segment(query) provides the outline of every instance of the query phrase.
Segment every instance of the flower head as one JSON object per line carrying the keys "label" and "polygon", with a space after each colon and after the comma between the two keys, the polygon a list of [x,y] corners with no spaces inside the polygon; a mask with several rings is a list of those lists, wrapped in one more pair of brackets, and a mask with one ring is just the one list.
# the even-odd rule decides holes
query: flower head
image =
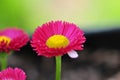
{"label": "flower head", "polygon": [[29,38],[28,36],[23,30],[15,28],[8,28],[4,30],[0,30],[0,52],[9,52],[11,50],[18,50],[28,42]]}
{"label": "flower head", "polygon": [[[33,35],[32,39],[31,44],[35,51],[37,51],[38,55],[42,55],[47,57],[58,56],[62,56],[64,54],[68,53],[68,55],[75,57],[77,57],[77,55],[75,51],[73,50],[83,50],[83,44],[85,41],[84,33],[79,27],[72,23],[59,21],[53,21],[46,23],[36,29]],[[74,52],[74,56],[73,54]]]}
{"label": "flower head", "polygon": [[9,67],[9,68],[6,69],[0,72],[0,80],[26,80],[26,76],[25,72],[21,69],[17,68],[13,68],[15,69]]}

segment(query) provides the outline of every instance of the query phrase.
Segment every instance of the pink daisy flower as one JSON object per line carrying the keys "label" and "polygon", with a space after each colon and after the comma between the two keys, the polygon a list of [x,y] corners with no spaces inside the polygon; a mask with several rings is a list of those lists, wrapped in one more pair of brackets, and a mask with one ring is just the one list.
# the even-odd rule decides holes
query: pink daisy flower
{"label": "pink daisy flower", "polygon": [[7,52],[7,53],[12,50],[18,50],[23,46],[29,41],[29,37],[23,30],[15,28],[8,28],[4,30],[0,30],[0,52]]}
{"label": "pink daisy flower", "polygon": [[78,55],[76,51],[74,50],[83,50],[83,43],[85,42],[86,38],[84,37],[84,33],[79,27],[72,23],[59,21],[52,21],[47,23],[46,23],[41,26],[38,27],[35,31],[32,38],[31,45],[34,49],[36,52],[37,50],[38,55],[42,55],[47,57],[60,56],[61,56],[67,53],[70,57],[74,58],[78,57]]}
{"label": "pink daisy flower", "polygon": [[0,72],[0,80],[26,80],[26,76],[25,72],[21,69],[17,68],[14,69],[9,67],[9,68],[6,69]]}

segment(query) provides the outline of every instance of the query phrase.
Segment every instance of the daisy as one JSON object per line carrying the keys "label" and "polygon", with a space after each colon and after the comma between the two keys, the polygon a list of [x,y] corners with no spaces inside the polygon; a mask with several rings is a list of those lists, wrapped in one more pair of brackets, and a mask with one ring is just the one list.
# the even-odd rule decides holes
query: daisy
{"label": "daisy", "polygon": [[67,54],[71,57],[74,58],[78,57],[78,55],[76,51],[74,50],[83,50],[83,43],[84,43],[86,39],[84,35],[84,32],[76,25],[75,24],[63,21],[52,21],[47,23],[46,23],[41,26],[38,27],[35,31],[32,38],[31,45],[34,49],[36,52],[37,50],[38,55],[47,56],[45,57],[61,56],[65,54]]}
{"label": "daisy", "polygon": [[26,76],[25,72],[21,69],[17,68],[13,68],[15,69],[9,67],[9,68],[6,69],[0,72],[0,80],[26,80]]}
{"label": "daisy", "polygon": [[27,34],[22,30],[17,28],[6,28],[8,29],[0,30],[0,52],[7,52],[7,53],[11,51],[12,50],[18,50],[28,42],[29,38]]}

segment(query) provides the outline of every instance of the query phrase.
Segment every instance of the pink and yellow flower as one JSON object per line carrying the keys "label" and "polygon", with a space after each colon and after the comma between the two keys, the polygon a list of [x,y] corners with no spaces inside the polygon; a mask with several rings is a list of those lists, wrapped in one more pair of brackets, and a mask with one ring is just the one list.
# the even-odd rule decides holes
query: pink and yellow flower
{"label": "pink and yellow flower", "polygon": [[9,68],[6,69],[0,72],[0,80],[26,80],[26,76],[25,72],[21,69],[17,68],[13,68],[15,69],[9,67]]}
{"label": "pink and yellow flower", "polygon": [[28,42],[29,38],[29,37],[23,30],[15,28],[8,28],[4,30],[0,30],[0,52],[7,52],[7,53],[12,50],[18,50]]}
{"label": "pink and yellow flower", "polygon": [[85,41],[86,40],[84,36],[84,32],[76,25],[72,23],[59,21],[52,21],[47,23],[46,23],[41,26],[38,27],[35,31],[32,38],[31,44],[35,51],[37,51],[38,55],[42,55],[47,57],[60,56],[64,55],[64,54],[68,53],[68,55],[74,58],[78,56],[75,50],[83,50],[83,44]]}

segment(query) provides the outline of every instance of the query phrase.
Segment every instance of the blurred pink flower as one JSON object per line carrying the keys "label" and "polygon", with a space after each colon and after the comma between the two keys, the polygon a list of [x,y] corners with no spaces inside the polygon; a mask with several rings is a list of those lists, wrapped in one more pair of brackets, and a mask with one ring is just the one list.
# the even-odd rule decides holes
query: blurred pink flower
{"label": "blurred pink flower", "polygon": [[78,56],[78,55],[76,51],[74,50],[83,50],[83,43],[84,43],[86,39],[84,35],[84,33],[79,27],[72,23],[59,21],[53,21],[46,23],[36,29],[34,33],[32,38],[31,45],[33,47],[36,52],[37,50],[38,55],[42,55],[47,57],[60,56],[64,55],[64,54],[68,53],[69,56],[73,58],[79,57]]}
{"label": "blurred pink flower", "polygon": [[25,72],[21,69],[17,68],[13,68],[15,69],[9,67],[9,68],[6,69],[0,72],[0,80],[26,80],[26,76]]}
{"label": "blurred pink flower", "polygon": [[29,41],[29,37],[28,34],[26,34],[23,30],[16,28],[8,28],[4,30],[0,30],[0,52],[8,52],[12,50],[18,50],[23,46]]}

